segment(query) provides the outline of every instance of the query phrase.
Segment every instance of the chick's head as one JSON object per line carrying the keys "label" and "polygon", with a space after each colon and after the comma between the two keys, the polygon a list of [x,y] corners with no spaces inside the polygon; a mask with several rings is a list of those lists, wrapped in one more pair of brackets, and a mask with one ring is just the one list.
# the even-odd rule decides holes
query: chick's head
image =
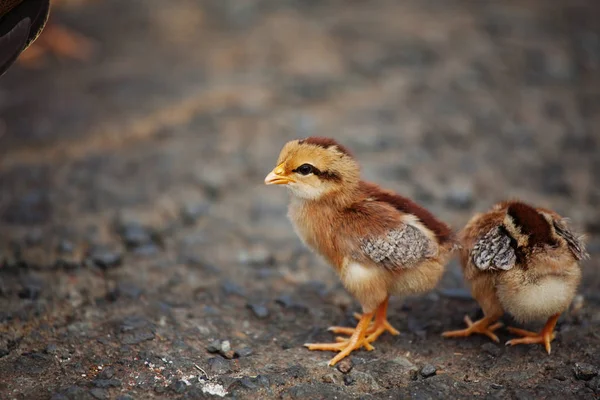
{"label": "chick's head", "polygon": [[291,141],[285,144],[280,154],[276,168],[264,178],[267,185],[286,185],[295,196],[309,200],[317,200],[324,196],[351,190],[358,185],[360,177],[360,168],[348,150],[332,139],[315,137],[310,137],[305,139]]}

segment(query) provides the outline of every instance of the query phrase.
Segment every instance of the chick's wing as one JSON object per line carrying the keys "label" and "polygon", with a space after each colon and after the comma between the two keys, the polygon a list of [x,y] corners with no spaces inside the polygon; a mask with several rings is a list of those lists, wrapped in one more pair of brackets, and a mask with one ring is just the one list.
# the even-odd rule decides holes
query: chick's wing
{"label": "chick's wing", "polygon": [[360,240],[361,245],[360,248],[364,255],[379,265],[389,270],[392,270],[415,267],[423,260],[436,254],[437,250],[436,244],[428,238],[426,234],[417,227],[406,223],[402,223],[393,229],[389,230],[382,235],[365,237]]}
{"label": "chick's wing", "polygon": [[563,238],[566,242],[569,249],[573,255],[577,260],[581,260],[585,259],[589,256],[585,248],[584,242],[582,237],[579,237],[569,229],[566,219],[554,219],[553,223],[556,233]]}
{"label": "chick's wing", "polygon": [[511,238],[505,230],[500,227],[495,227],[476,241],[470,253],[473,264],[480,270],[484,271],[489,270],[509,270],[515,266],[516,260],[516,254]]}

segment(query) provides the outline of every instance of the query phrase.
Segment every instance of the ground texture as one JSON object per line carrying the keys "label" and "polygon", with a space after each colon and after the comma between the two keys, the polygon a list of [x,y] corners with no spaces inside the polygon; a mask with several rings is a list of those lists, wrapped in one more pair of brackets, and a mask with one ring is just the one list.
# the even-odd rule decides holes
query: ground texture
{"label": "ground texture", "polygon": [[[527,398],[594,398],[600,396],[600,264],[600,4],[596,1],[525,1],[479,2],[452,0],[377,1],[85,0],[60,2],[54,9],[54,20],[95,40],[95,54],[88,62],[45,56],[34,68],[16,65],[0,81],[0,399],[210,399],[222,394],[240,399]],[[417,200],[455,228],[496,201],[513,196],[556,209],[587,234],[591,259],[584,264],[584,280],[572,310],[561,317],[550,357],[538,346],[504,347],[510,336],[502,329],[500,345],[478,336],[465,340],[443,340],[441,331],[462,326],[463,314],[479,317],[480,311],[464,289],[458,264],[453,260],[437,290],[421,297],[390,300],[390,322],[403,332],[398,336],[382,335],[373,352],[357,351],[337,369],[326,366],[333,353],[311,352],[302,347],[304,342],[332,340],[327,325],[351,325],[358,306],[345,292],[330,269],[301,246],[286,218],[286,191],[262,185],[285,140],[312,135],[334,136],[352,149],[362,164],[364,176]]]}

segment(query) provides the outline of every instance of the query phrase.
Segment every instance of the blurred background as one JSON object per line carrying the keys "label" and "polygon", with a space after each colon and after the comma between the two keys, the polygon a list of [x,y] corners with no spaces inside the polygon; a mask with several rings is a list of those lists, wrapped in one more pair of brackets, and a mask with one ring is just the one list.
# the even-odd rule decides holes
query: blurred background
{"label": "blurred background", "polygon": [[[549,393],[585,398],[600,393],[600,305],[598,261],[600,246],[600,3],[593,0],[460,1],[169,0],[63,0],[54,2],[50,23],[40,38],[0,80],[0,377],[0,398],[115,398],[120,395],[204,398],[209,382],[239,398],[304,398],[419,393],[447,398],[452,394],[542,397]],[[483,340],[441,341],[440,331],[461,325],[462,315],[478,311],[463,286],[457,262],[452,262],[439,290],[421,299],[393,300],[390,321],[404,333],[398,338],[384,337],[374,353],[357,352],[352,373],[326,368],[330,353],[310,353],[301,347],[303,342],[332,339],[324,330],[330,323],[350,324],[358,306],[342,289],[330,268],[303,248],[286,218],[286,191],[262,185],[285,141],[311,135],[334,137],[352,150],[362,165],[364,177],[414,199],[458,230],[474,212],[486,210],[495,202],[512,196],[559,211],[586,235],[591,259],[584,264],[584,279],[574,311],[560,319],[558,340],[550,359],[537,347],[506,349]],[[430,364],[446,372],[428,380],[412,372]],[[587,365],[589,380],[571,372],[574,363]],[[49,28],[62,32],[52,40],[42,41]]]}

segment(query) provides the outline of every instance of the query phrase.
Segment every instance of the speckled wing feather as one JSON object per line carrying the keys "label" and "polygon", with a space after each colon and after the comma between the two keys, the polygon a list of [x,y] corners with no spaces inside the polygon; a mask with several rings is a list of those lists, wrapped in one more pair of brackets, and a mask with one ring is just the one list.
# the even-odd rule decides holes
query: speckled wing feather
{"label": "speckled wing feather", "polygon": [[582,238],[577,236],[567,227],[567,222],[564,218],[563,220],[554,220],[553,223],[556,233],[563,238],[566,242],[570,250],[577,260],[582,260],[588,257]]}
{"label": "speckled wing feather", "polygon": [[384,236],[378,237],[364,238],[361,242],[361,249],[368,258],[387,269],[392,270],[413,267],[417,265],[424,259],[435,255],[437,247],[419,228],[407,224],[403,224],[396,229],[390,231]]}
{"label": "speckled wing feather", "polygon": [[477,241],[471,251],[471,254],[474,265],[481,270],[508,270],[515,266],[516,259],[515,251],[511,245],[511,239],[508,234],[499,228],[494,228]]}

